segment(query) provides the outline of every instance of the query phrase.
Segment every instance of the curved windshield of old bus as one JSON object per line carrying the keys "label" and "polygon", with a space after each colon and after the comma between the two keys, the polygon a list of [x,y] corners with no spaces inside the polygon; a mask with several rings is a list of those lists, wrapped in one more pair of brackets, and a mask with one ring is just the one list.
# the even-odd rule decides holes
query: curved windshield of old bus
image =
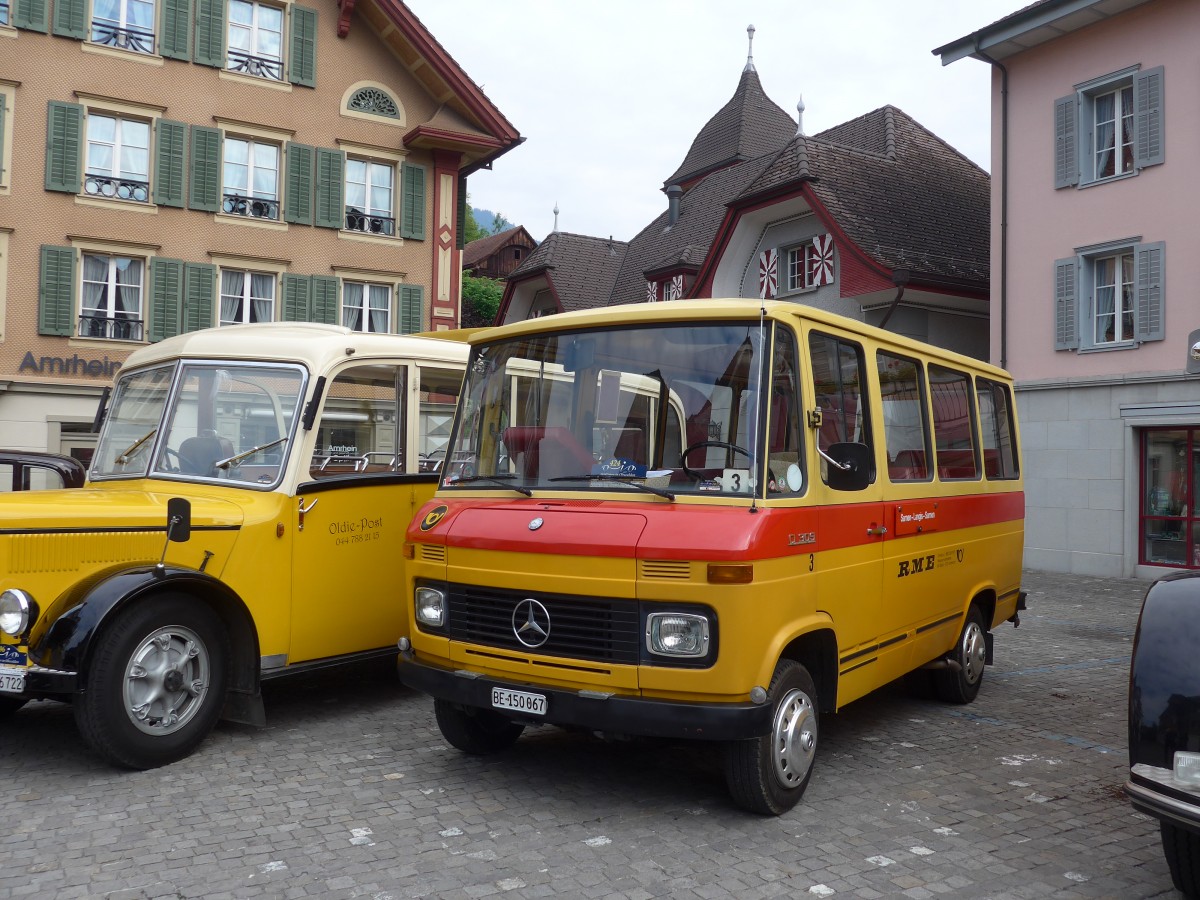
{"label": "curved windshield of old bus", "polygon": [[769,372],[764,369],[762,348],[773,327],[757,319],[709,324],[664,323],[516,337],[475,346],[468,366],[454,439],[442,470],[444,488],[535,490],[615,490],[702,495],[763,495],[767,474],[759,424]]}
{"label": "curved windshield of old bus", "polygon": [[183,363],[153,368],[125,375],[118,381],[103,433],[96,452],[91,473],[93,478],[144,476],[149,468],[150,475],[191,480],[214,480],[268,489],[279,483],[287,459],[306,382],[306,372],[301,366],[235,363]]}

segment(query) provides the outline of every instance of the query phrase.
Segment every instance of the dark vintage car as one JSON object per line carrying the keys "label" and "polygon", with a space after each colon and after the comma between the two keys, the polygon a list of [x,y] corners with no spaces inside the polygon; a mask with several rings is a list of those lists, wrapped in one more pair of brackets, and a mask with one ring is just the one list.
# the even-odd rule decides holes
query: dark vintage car
{"label": "dark vintage car", "polygon": [[86,477],[86,470],[82,462],[72,457],[55,453],[35,451],[0,450],[0,492],[78,487],[84,484]]}
{"label": "dark vintage car", "polygon": [[1145,596],[1134,643],[1129,692],[1129,742],[1130,776],[1125,788],[1135,808],[1159,820],[1163,850],[1176,888],[1189,897],[1200,897],[1200,572],[1170,574],[1153,583]]}

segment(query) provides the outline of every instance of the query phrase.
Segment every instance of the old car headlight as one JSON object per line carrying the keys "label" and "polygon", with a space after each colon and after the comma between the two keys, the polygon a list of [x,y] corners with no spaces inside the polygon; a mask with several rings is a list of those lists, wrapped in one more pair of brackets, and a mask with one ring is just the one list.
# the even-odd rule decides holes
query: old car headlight
{"label": "old car headlight", "polygon": [[647,618],[646,632],[647,648],[650,652],[662,655],[692,658],[706,656],[709,648],[709,623],[706,616],[688,613],[650,613]]}
{"label": "old car headlight", "polygon": [[9,589],[0,594],[0,631],[12,637],[20,637],[25,633],[36,614],[36,605],[31,596],[23,591],[15,589]]}
{"label": "old car headlight", "polygon": [[416,617],[419,623],[436,628],[440,628],[445,624],[446,616],[446,598],[444,592],[432,587],[417,587],[415,591],[415,603]]}

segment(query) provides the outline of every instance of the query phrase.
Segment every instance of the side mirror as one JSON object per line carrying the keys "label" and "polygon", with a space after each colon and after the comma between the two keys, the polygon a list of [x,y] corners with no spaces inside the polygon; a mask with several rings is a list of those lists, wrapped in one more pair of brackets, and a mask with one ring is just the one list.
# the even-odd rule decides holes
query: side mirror
{"label": "side mirror", "polygon": [[827,459],[827,482],[831,488],[841,491],[859,491],[865,489],[871,482],[873,458],[871,448],[866,444],[850,442],[833,443],[824,455]]}
{"label": "side mirror", "polygon": [[186,498],[178,497],[168,499],[167,510],[167,541],[186,542],[190,539],[190,503]]}

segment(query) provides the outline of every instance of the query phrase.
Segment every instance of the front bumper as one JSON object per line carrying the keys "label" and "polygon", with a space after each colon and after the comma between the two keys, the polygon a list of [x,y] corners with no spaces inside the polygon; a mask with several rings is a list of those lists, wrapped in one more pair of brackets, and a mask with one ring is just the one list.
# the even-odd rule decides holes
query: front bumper
{"label": "front bumper", "polygon": [[1200,790],[1179,783],[1171,770],[1144,764],[1135,764],[1131,769],[1131,776],[1125,785],[1125,789],[1135,809],[1176,826],[1200,833]]}
{"label": "front bumper", "polygon": [[74,672],[51,669],[34,665],[24,669],[24,691],[19,693],[7,691],[0,692],[0,698],[19,699],[34,699],[76,694],[78,683],[78,675]]}
{"label": "front bumper", "polygon": [[770,705],[745,703],[691,703],[631,697],[592,691],[575,691],[499,680],[473,672],[449,670],[418,661],[410,650],[400,654],[397,667],[400,680],[407,686],[443,700],[469,707],[492,710],[491,689],[495,687],[540,694],[546,697],[546,715],[517,715],[503,709],[499,712],[522,721],[577,727],[592,731],[637,736],[721,741],[749,739],[769,733],[772,723]]}

